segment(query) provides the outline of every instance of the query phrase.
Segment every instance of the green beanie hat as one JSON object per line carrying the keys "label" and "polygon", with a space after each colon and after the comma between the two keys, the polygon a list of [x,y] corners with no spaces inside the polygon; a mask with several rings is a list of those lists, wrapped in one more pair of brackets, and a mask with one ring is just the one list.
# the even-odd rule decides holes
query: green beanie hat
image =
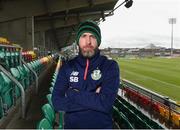
{"label": "green beanie hat", "polygon": [[101,42],[101,32],[99,26],[94,22],[90,20],[87,20],[81,23],[80,24],[78,27],[77,33],[76,36],[76,41],[78,45],[79,43],[79,38],[80,38],[82,34],[87,32],[91,33],[96,37],[98,45],[99,46]]}

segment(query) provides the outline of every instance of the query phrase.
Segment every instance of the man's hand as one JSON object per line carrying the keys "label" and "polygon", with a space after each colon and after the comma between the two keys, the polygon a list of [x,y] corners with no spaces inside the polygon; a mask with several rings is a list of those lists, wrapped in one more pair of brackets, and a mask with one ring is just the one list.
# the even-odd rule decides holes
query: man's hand
{"label": "man's hand", "polygon": [[100,93],[101,87],[99,87],[96,89],[96,93]]}

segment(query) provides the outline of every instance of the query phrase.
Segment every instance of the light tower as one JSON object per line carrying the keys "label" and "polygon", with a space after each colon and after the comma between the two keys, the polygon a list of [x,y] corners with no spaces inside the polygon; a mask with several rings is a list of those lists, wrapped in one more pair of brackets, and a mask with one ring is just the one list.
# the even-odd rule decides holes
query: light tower
{"label": "light tower", "polygon": [[173,55],[173,24],[176,24],[176,18],[169,18],[169,24],[171,24],[172,25],[171,32],[171,57]]}

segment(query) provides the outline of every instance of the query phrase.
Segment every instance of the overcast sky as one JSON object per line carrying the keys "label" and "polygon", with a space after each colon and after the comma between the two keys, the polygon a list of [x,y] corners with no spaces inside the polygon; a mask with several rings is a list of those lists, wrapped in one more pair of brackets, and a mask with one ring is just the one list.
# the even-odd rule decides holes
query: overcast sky
{"label": "overcast sky", "polygon": [[[125,8],[124,5],[120,7],[115,11],[113,16],[107,17],[105,21],[100,23],[100,27],[102,32],[102,43],[100,47],[101,48],[114,47],[119,48],[123,48],[144,47],[150,44],[151,43],[155,44],[156,46],[160,46],[170,48],[171,40],[171,26],[168,21],[169,18],[176,18],[176,23],[174,26],[174,47],[176,48],[180,48],[180,0],[133,0],[133,5],[129,8]],[[123,2],[123,0],[119,0],[116,6]]]}

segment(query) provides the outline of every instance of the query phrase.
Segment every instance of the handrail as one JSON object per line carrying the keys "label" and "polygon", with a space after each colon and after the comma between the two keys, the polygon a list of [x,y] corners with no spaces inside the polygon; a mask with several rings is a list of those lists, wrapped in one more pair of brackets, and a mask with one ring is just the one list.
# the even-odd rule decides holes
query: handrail
{"label": "handrail", "polygon": [[12,48],[16,48],[21,49],[23,47],[10,45],[0,44],[0,47],[5,47]]}
{"label": "handrail", "polygon": [[[152,91],[142,87],[128,80],[124,79],[122,80],[122,84],[128,85],[132,85],[130,86],[135,87],[134,89],[138,88],[139,89],[151,94],[160,98],[164,100],[164,97],[163,96],[156,93]],[[127,85],[127,87],[128,87],[128,86]]]}
{"label": "handrail", "polygon": [[9,78],[18,86],[21,92],[21,101],[22,113],[22,117],[24,120],[25,116],[25,110],[26,106],[25,101],[25,94],[23,86],[22,87],[21,83],[18,83],[20,82],[16,80],[4,67],[0,65],[0,70]]}
{"label": "handrail", "polygon": [[26,62],[22,59],[21,58],[22,63],[31,71],[32,71],[32,72],[35,76],[35,89],[36,95],[38,92],[38,77],[36,73],[33,69],[32,67],[28,66]]}
{"label": "handrail", "polygon": [[[139,90],[146,92],[152,95],[151,96],[150,98],[153,96],[158,97],[158,98],[163,100],[164,101],[169,103],[178,107],[180,107],[180,105],[175,103],[175,101],[168,99],[165,97],[163,97],[163,96],[151,91],[140,86],[134,83],[132,83],[132,82],[125,79],[122,79],[122,84],[130,88],[133,88],[138,91]],[[180,113],[178,111],[174,110],[175,111],[178,113]],[[169,105],[168,107],[170,107]],[[131,86],[128,86],[129,85]]]}

